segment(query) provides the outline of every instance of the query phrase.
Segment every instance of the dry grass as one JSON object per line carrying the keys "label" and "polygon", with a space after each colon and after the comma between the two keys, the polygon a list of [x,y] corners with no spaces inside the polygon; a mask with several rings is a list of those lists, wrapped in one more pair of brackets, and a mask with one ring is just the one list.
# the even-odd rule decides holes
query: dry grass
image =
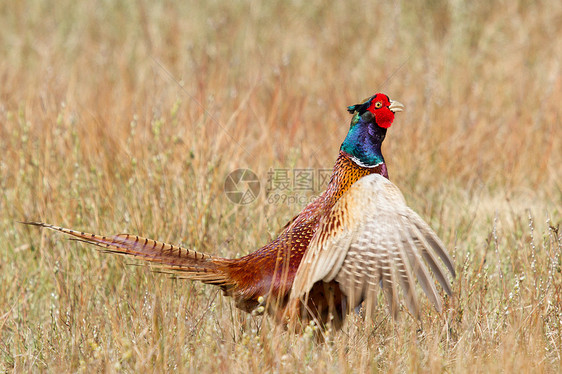
{"label": "dry grass", "polygon": [[[562,180],[562,67],[562,3],[558,1],[393,2],[283,2],[279,5],[237,1],[97,2],[55,1],[4,1],[0,6],[0,244],[0,370],[5,371],[60,371],[315,372],[560,372],[562,351],[561,260]],[[268,204],[263,194],[250,206],[234,206],[224,195],[222,185],[229,170],[250,167],[264,180],[270,168],[331,168],[350,121],[344,107],[381,90],[407,106],[390,131],[384,149],[392,179],[402,190],[411,206],[432,224],[455,256],[458,272],[445,312],[439,316],[427,304],[420,322],[404,314],[395,324],[382,309],[371,326],[354,318],[325,344],[317,345],[307,335],[297,336],[274,330],[269,319],[244,315],[210,286],[172,280],[141,267],[126,266],[132,261],[102,254],[55,234],[16,224],[18,220],[34,219],[101,233],[132,232],[211,253],[232,256],[248,253],[271,239],[280,226],[302,207],[297,204]]]}

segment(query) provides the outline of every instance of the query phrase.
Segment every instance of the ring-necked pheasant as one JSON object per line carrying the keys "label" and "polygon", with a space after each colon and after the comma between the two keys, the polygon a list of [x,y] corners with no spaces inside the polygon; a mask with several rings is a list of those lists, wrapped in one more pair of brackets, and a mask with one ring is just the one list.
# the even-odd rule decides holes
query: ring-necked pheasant
{"label": "ring-necked pheasant", "polygon": [[72,235],[82,241],[100,246],[102,251],[128,255],[143,259],[181,277],[216,285],[222,288],[225,294],[234,298],[237,307],[247,312],[266,311],[284,323],[289,320],[307,322],[312,318],[322,324],[332,323],[334,328],[340,328],[347,313],[364,301],[370,310],[381,287],[392,315],[397,313],[399,287],[410,311],[417,316],[419,311],[415,288],[415,277],[437,310],[441,312],[441,299],[426,264],[445,291],[451,295],[451,289],[440,260],[454,277],[455,273],[453,263],[440,239],[422,219],[407,206],[398,188],[390,182],[381,149],[387,130],[392,125],[395,112],[403,111],[403,105],[380,93],[359,104],[348,107],[348,111],[353,115],[348,133],[341,147],[327,190],[307,206],[285,226],[275,240],[254,252],[237,259],[222,258],[132,235],[103,236],[76,231],[39,222],[26,222]]}

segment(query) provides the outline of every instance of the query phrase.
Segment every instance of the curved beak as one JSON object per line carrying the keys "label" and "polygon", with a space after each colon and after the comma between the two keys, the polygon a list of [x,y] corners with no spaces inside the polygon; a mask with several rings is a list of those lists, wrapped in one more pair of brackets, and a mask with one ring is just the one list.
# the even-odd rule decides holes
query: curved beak
{"label": "curved beak", "polygon": [[389,109],[394,113],[403,111],[404,109],[404,105],[399,102],[391,100],[390,103]]}

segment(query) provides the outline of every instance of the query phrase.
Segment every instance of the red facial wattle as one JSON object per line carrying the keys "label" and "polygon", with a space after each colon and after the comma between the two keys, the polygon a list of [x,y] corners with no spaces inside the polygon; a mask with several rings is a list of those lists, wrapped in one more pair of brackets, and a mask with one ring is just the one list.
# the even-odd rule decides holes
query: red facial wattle
{"label": "red facial wattle", "polygon": [[375,109],[374,114],[377,125],[383,128],[388,128],[391,126],[394,119],[394,114],[387,106],[383,106],[383,107],[379,109]]}
{"label": "red facial wattle", "polygon": [[403,107],[400,103],[390,101],[386,95],[382,94],[376,94],[371,100],[369,107],[366,109],[374,115],[377,125],[382,128],[388,128],[392,125],[394,118],[394,111],[390,108],[395,103],[397,111],[401,111]]}

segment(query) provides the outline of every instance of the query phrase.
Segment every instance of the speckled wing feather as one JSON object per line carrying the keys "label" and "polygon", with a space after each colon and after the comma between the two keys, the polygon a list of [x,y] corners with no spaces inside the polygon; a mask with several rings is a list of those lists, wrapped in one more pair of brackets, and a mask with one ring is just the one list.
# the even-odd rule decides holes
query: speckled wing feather
{"label": "speckled wing feather", "polygon": [[412,313],[418,314],[418,304],[415,289],[416,277],[424,292],[435,306],[441,312],[441,300],[427,266],[446,292],[451,294],[451,288],[439,258],[454,277],[455,273],[453,263],[442,242],[427,224],[412,210],[408,207],[399,189],[387,179],[378,174],[372,174],[362,178],[351,187],[322,219],[316,232],[298,269],[293,286],[291,297],[296,298],[305,296],[317,281],[329,282],[335,280],[348,299],[348,307],[353,308],[365,300],[371,304],[376,300],[379,287],[381,286],[391,313],[396,316],[398,301],[398,285],[402,290],[406,304]]}

